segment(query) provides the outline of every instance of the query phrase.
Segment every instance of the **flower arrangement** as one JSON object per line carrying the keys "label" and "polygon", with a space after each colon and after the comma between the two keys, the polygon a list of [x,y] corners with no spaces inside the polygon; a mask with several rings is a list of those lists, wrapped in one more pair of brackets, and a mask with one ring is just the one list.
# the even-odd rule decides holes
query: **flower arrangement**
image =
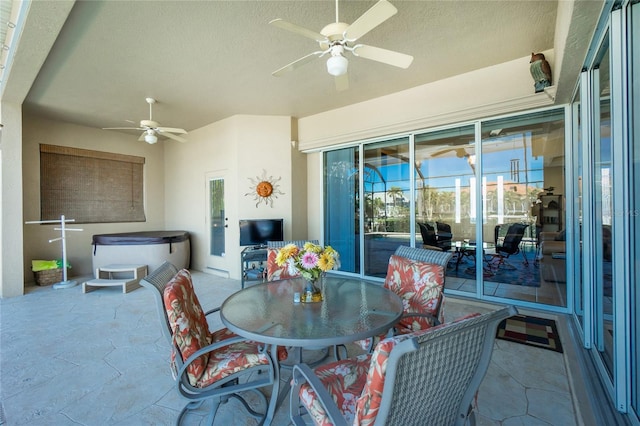
{"label": "flower arrangement", "polygon": [[290,275],[300,275],[308,281],[315,282],[324,272],[340,268],[339,255],[331,246],[324,247],[307,241],[302,248],[292,244],[286,245],[279,250],[276,257],[276,263],[280,266],[288,265]]}

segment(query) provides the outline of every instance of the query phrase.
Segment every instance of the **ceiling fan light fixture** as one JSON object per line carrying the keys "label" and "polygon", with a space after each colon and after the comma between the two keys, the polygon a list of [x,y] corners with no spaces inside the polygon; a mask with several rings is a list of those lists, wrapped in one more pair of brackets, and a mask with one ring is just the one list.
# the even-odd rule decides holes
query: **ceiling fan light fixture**
{"label": "ceiling fan light fixture", "polygon": [[328,73],[334,76],[339,76],[343,75],[347,72],[348,64],[348,59],[341,55],[332,55],[327,61],[327,69]]}
{"label": "ceiling fan light fixture", "polygon": [[151,133],[147,133],[144,137],[145,142],[150,143],[148,144],[153,144],[157,143],[158,139],[156,135]]}

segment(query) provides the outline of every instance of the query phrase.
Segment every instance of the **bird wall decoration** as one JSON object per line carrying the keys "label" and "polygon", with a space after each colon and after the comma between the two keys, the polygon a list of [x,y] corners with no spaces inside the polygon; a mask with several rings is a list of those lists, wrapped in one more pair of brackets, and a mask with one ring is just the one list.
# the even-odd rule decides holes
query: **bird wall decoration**
{"label": "bird wall decoration", "polygon": [[535,93],[542,92],[544,88],[552,85],[552,72],[549,64],[542,53],[532,53],[530,63],[530,71],[531,75],[534,80]]}

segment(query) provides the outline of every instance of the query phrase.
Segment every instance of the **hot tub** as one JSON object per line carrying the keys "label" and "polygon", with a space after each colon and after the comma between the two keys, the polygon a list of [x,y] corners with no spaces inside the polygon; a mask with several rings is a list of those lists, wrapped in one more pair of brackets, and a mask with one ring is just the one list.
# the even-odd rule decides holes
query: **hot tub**
{"label": "hot tub", "polygon": [[93,271],[101,267],[112,264],[146,264],[150,273],[167,260],[179,269],[188,268],[190,261],[190,240],[188,231],[145,231],[137,232],[93,235],[93,252],[92,261]]}

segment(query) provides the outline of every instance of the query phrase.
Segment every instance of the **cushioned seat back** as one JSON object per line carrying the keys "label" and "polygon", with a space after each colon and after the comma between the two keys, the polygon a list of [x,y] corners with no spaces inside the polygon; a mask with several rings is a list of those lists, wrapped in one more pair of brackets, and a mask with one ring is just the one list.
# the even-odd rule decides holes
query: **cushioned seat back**
{"label": "cushioned seat back", "polygon": [[419,248],[415,248],[406,246],[399,246],[396,250],[394,254],[400,256],[419,261],[436,264],[445,268],[452,257],[454,253]]}
{"label": "cushioned seat back", "polygon": [[151,291],[156,302],[156,306],[159,317],[162,324],[162,333],[171,345],[172,339],[172,334],[165,307],[163,297],[165,287],[177,273],[178,269],[174,265],[167,261],[159,267],[143,278],[140,282],[141,285]]}
{"label": "cushioned seat back", "polygon": [[445,223],[441,222],[436,222],[438,247],[442,248],[444,250],[451,250],[451,241],[453,237],[450,224]]}
{"label": "cushioned seat back", "polygon": [[[389,289],[402,298],[405,313],[429,313],[441,323],[444,321],[444,310],[440,308],[444,287],[444,268],[439,265],[418,261],[395,255],[391,255],[384,287]],[[413,331],[427,329],[434,324],[426,317],[408,316],[400,320],[396,328]]]}
{"label": "cushioned seat back", "polygon": [[498,250],[506,253],[513,254],[519,250],[519,246],[522,240],[525,231],[528,225],[516,223],[510,225],[504,238],[501,245],[496,244]]}
{"label": "cushioned seat back", "polygon": [[424,245],[435,247],[437,246],[437,242],[435,229],[430,225],[425,223],[417,222],[419,227]]}
{"label": "cushioned seat back", "polygon": [[376,347],[372,355],[366,383],[361,396],[356,402],[356,418],[353,424],[372,425],[378,416],[380,424],[401,425],[415,424],[428,425],[461,425],[466,424],[472,402],[489,365],[497,326],[500,321],[518,312],[515,308],[510,307],[482,315],[472,314],[456,321],[413,333],[384,339]]}
{"label": "cushioned seat back", "polygon": [[[172,334],[173,342],[175,347],[173,357],[180,356],[182,361],[186,360],[195,352],[211,343],[211,339],[208,324],[200,303],[195,293],[189,271],[184,269],[177,273],[167,285],[164,291],[164,302]],[[190,364],[187,370],[189,381],[194,387],[206,368],[209,358],[209,353],[200,355],[199,359]]]}

